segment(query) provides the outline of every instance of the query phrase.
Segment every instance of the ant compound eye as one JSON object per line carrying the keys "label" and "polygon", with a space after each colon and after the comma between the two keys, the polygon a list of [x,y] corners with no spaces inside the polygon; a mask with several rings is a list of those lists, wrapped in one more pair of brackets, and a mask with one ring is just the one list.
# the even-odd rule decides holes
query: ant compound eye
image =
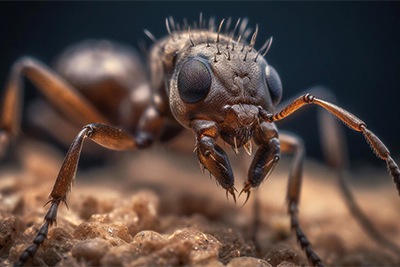
{"label": "ant compound eye", "polygon": [[210,71],[208,67],[202,61],[195,59],[190,59],[183,64],[178,75],[177,83],[180,96],[182,100],[188,103],[194,103],[198,102],[204,98],[208,93],[210,89],[212,80]]}
{"label": "ant compound eye", "polygon": [[274,68],[268,65],[265,70],[267,87],[268,87],[271,98],[274,105],[277,105],[280,101],[282,97],[282,84],[280,78],[278,74]]}

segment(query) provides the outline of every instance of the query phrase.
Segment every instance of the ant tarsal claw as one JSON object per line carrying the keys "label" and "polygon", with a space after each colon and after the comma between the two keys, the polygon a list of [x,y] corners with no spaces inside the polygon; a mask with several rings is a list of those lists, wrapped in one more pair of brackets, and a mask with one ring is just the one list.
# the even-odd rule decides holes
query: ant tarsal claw
{"label": "ant tarsal claw", "polygon": [[251,192],[250,188],[251,190],[251,184],[249,183],[245,183],[245,186],[244,187],[240,192],[238,197],[240,197],[242,193],[246,193],[247,194],[245,202],[242,205],[242,207],[247,203],[250,197]]}
{"label": "ant tarsal claw", "polygon": [[247,181],[244,185],[243,189],[241,190],[238,197],[240,197],[243,192],[249,193],[251,186],[252,185],[248,182]]}
{"label": "ant tarsal claw", "polygon": [[243,202],[242,207],[247,203],[250,197],[251,191],[249,190],[245,193],[247,193],[246,199],[244,203]]}
{"label": "ant tarsal claw", "polygon": [[226,190],[226,197],[228,200],[228,193],[232,195],[235,205],[236,203],[236,196],[235,192],[238,192],[236,188],[235,187],[231,187],[227,189]]}

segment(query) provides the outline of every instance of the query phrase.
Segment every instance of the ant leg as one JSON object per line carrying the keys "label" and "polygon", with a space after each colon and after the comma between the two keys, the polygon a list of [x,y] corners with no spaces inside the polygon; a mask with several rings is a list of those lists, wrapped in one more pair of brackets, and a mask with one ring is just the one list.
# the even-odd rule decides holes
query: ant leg
{"label": "ant leg", "polygon": [[347,111],[329,102],[317,98],[310,94],[306,94],[299,97],[276,114],[268,114],[264,111],[261,112],[264,119],[269,122],[279,121],[289,116],[305,105],[310,104],[315,104],[322,107],[333,115],[339,119],[351,129],[355,131],[361,132],[364,136],[367,142],[378,157],[386,162],[388,170],[392,177],[400,196],[400,170],[398,166],[390,156],[390,152],[379,138],[372,132],[368,129],[365,123],[354,115]]}
{"label": "ant leg", "polygon": [[[400,248],[394,243],[383,236],[360,207],[357,203],[346,180],[345,171],[348,166],[348,152],[343,129],[336,119],[325,110],[318,109],[318,119],[320,131],[320,137],[322,141],[322,146],[325,158],[330,167],[335,171],[339,188],[344,198],[346,205],[351,213],[370,238],[379,244],[396,254],[400,254]],[[336,98],[330,90],[320,86],[316,86],[309,90],[312,94],[334,103],[336,102]],[[278,106],[283,107],[287,105],[291,102],[290,100]]]}
{"label": "ant leg", "polygon": [[19,259],[15,266],[23,266],[29,258],[34,256],[38,248],[46,239],[49,229],[56,221],[58,208],[61,203],[67,204],[66,199],[76,175],[77,167],[84,140],[88,138],[100,145],[109,149],[116,150],[131,150],[143,147],[140,138],[134,138],[126,132],[118,128],[103,124],[95,123],[86,125],[83,128],[75,138],[70,147],[63,162],[53,188],[50,195],[50,199],[47,203],[51,204],[43,221],[45,221],[39,230],[32,244],[21,254]]}
{"label": "ant leg", "polygon": [[262,122],[258,128],[256,128],[254,135],[254,140],[258,146],[259,146],[255,155],[249,168],[247,179],[244,184],[244,187],[240,193],[247,193],[245,204],[249,198],[251,188],[258,187],[268,176],[273,170],[275,166],[280,158],[280,143],[278,137],[278,132],[275,125],[271,123]]}
{"label": "ant leg", "polygon": [[[348,165],[348,153],[343,130],[334,117],[330,116],[326,110],[318,110],[318,123],[323,152],[327,162],[336,172],[338,175],[339,184],[344,178],[344,172]],[[310,93],[333,103],[337,102],[335,95],[328,89],[322,86],[316,86],[306,90]],[[280,110],[294,101],[295,97],[279,104],[277,110]]]}
{"label": "ant leg", "polygon": [[30,57],[23,57],[13,64],[4,92],[0,105],[0,155],[4,153],[5,147],[10,143],[10,138],[18,135],[20,126],[22,103],[22,85],[24,77],[28,78],[45,96],[55,107],[73,121],[83,125],[93,121],[106,123],[107,121],[78,91],[52,70],[40,62]]}
{"label": "ant leg", "polygon": [[290,169],[288,186],[287,190],[288,212],[290,216],[291,223],[291,227],[296,234],[297,239],[305,253],[310,263],[314,266],[323,266],[322,262],[318,255],[313,250],[310,242],[301,228],[299,223],[298,214],[298,205],[300,197],[303,172],[303,168],[305,155],[305,151],[303,143],[301,139],[293,134],[285,133],[280,133],[281,152],[294,154],[294,157],[292,165]]}
{"label": "ant leg", "polygon": [[[243,188],[240,193],[239,197],[242,193],[246,193],[246,199],[243,205],[245,205],[249,199],[250,195],[251,189],[257,187],[266,179],[273,170],[280,158],[280,145],[278,137],[278,132],[275,125],[270,123],[262,122],[258,128],[256,128],[254,135],[254,141],[259,146],[251,163],[247,175],[247,179],[244,184]],[[260,228],[260,200],[256,190],[256,195],[253,204],[253,215],[250,236],[251,240],[254,242],[256,251],[260,253],[260,245],[257,238],[258,229]]]}
{"label": "ant leg", "polygon": [[199,162],[215,177],[219,185],[221,185],[226,191],[226,195],[228,198],[228,193],[232,196],[235,203],[236,203],[236,197],[235,193],[236,189],[234,186],[234,179],[233,172],[226,154],[222,148],[215,143],[218,136],[218,128],[215,122],[203,120],[195,120],[192,124],[192,128],[196,136],[196,150]]}
{"label": "ant leg", "polygon": [[[266,121],[272,122],[281,120],[289,116],[302,107],[308,104],[314,104],[320,106],[339,119],[352,130],[360,132],[363,134],[367,142],[378,157],[386,162],[388,170],[395,184],[400,196],[400,170],[398,166],[391,156],[389,151],[384,144],[374,133],[369,130],[364,122],[354,115],[347,111],[329,102],[320,99],[310,94],[306,94],[297,98],[286,106],[279,112],[275,114],[268,114],[264,111],[260,112]],[[339,179],[340,187],[347,201],[347,204],[361,224],[366,229],[368,234],[378,242],[382,244],[389,249],[398,254],[400,249],[393,243],[382,237],[374,228],[366,216],[363,216],[361,211],[357,206],[348,188],[347,184],[344,183],[343,179]],[[343,164],[343,160],[339,160],[336,164]],[[336,153],[338,148],[332,151]],[[341,156],[335,156],[335,158],[340,157]]]}
{"label": "ant leg", "polygon": [[[324,150],[324,154],[329,164],[335,171],[338,177],[338,184],[347,206],[351,213],[370,238],[383,247],[399,256],[400,252],[400,248],[393,242],[388,239],[378,231],[377,227],[373,224],[366,214],[362,210],[356,201],[345,178],[345,171],[348,165],[348,154],[343,129],[338,123],[336,119],[323,109],[319,114],[320,129],[322,142]],[[329,92],[325,93],[329,100],[335,97],[330,96]]]}

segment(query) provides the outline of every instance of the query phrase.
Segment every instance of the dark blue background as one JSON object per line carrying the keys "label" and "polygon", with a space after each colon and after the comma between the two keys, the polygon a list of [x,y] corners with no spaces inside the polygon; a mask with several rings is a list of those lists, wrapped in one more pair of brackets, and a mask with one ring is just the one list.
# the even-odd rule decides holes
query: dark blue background
{"label": "dark blue background", "polygon": [[[267,59],[280,73],[284,88],[284,99],[297,94],[308,87],[320,84],[331,88],[338,97],[340,105],[357,115],[367,123],[370,129],[377,133],[392,151],[395,157],[400,157],[400,143],[399,138],[400,122],[399,101],[400,77],[400,2],[115,2],[16,2],[0,2],[0,56],[0,84],[4,84],[10,66],[21,55],[30,55],[48,63],[66,46],[87,38],[106,38],[137,46],[138,41],[144,40],[147,44],[151,43],[143,33],[145,27],[158,38],[166,34],[164,18],[171,15],[181,22],[184,16],[190,21],[197,20],[201,11],[204,17],[216,16],[217,20],[231,16],[235,20],[239,17],[248,17],[252,26],[258,23],[260,30],[256,47],[260,47],[266,38],[273,35],[274,42]],[[316,123],[315,108],[311,109],[315,111],[308,111],[284,123],[279,123],[280,127],[296,132],[305,139],[308,154],[318,158],[320,149]],[[357,163],[357,160],[377,162],[360,134],[346,131],[350,145],[352,161]],[[36,92],[27,92],[27,98],[34,96]]]}

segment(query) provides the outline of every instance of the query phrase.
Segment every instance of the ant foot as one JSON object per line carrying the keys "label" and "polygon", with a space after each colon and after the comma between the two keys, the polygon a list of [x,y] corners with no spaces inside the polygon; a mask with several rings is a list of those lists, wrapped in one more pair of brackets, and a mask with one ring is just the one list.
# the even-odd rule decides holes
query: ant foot
{"label": "ant foot", "polygon": [[228,192],[231,196],[232,195],[235,205],[236,203],[236,196],[235,192],[237,192],[236,188],[235,187],[231,187],[227,189],[226,190],[226,197],[228,200]]}
{"label": "ant foot", "polygon": [[238,197],[240,197],[242,193],[246,193],[247,194],[245,202],[242,205],[242,207],[247,203],[250,197],[251,191],[251,187],[252,187],[250,183],[246,182]]}

